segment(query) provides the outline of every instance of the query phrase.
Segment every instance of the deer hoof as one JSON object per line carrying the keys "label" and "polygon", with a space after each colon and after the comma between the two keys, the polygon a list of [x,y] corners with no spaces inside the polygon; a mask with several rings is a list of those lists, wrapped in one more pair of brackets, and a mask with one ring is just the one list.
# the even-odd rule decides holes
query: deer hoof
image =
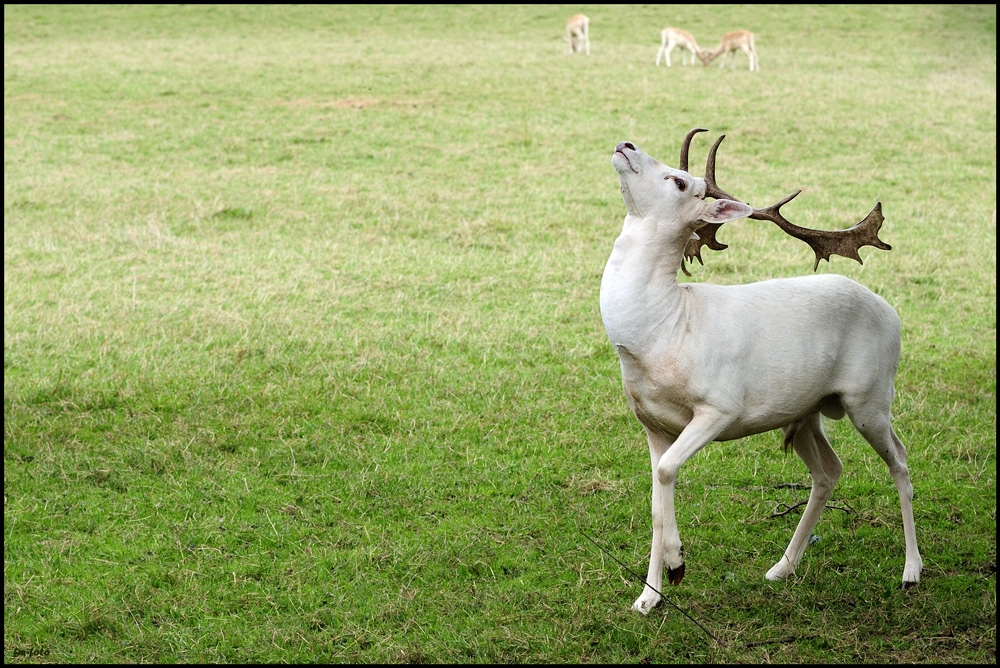
{"label": "deer hoof", "polygon": [[678,568],[674,569],[668,567],[667,572],[668,581],[673,585],[679,585],[684,575],[685,569],[685,565],[682,563]]}
{"label": "deer hoof", "polygon": [[914,581],[903,581],[901,588],[903,590],[908,590],[916,587],[918,583]]}
{"label": "deer hoof", "polygon": [[661,601],[661,596],[651,590],[646,592],[635,601],[631,609],[643,615],[648,615],[651,610],[659,605]]}
{"label": "deer hoof", "polygon": [[632,610],[640,613],[647,616],[651,610],[659,605],[661,601],[661,595],[651,587],[647,585],[644,589],[641,596],[633,603]]}
{"label": "deer hoof", "polygon": [[788,566],[786,561],[784,559],[773,566],[765,575],[765,579],[769,581],[780,581],[786,579],[793,571]]}

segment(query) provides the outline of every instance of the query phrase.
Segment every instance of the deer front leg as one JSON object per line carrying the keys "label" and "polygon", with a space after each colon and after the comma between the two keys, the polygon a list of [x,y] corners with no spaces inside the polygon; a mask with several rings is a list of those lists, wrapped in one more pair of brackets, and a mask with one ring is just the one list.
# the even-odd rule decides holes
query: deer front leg
{"label": "deer front leg", "polygon": [[663,554],[663,518],[662,489],[657,474],[657,466],[660,459],[673,442],[674,437],[646,429],[647,438],[650,454],[652,473],[652,541],[649,566],[646,579],[647,586],[633,604],[632,609],[645,615],[660,603],[661,597],[657,590],[662,590]]}
{"label": "deer front leg", "polygon": [[783,428],[786,440],[790,440],[793,449],[805,464],[812,478],[812,486],[806,507],[789,544],[781,560],[768,570],[765,576],[767,580],[781,580],[791,575],[801,559],[812,532],[823,510],[842,471],[842,464],[823,432],[820,413],[816,412]]}
{"label": "deer front leg", "polygon": [[[684,563],[681,543],[674,510],[674,489],[678,470],[683,463],[722,432],[729,419],[714,411],[701,411],[696,414],[673,443],[669,443],[669,437],[660,435],[654,440],[654,434],[647,427],[653,471],[653,538],[647,584],[661,590],[663,566],[666,566],[668,579],[672,585],[679,585],[684,574]],[[660,600],[660,596],[648,585],[633,605],[634,610],[646,615]]]}

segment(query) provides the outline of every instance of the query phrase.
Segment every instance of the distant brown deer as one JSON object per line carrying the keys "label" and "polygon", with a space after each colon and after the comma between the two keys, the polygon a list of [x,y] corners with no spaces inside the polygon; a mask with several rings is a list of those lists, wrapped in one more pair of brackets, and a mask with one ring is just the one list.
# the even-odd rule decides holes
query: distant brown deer
{"label": "distant brown deer", "polygon": [[747,30],[739,30],[725,34],[719,46],[711,50],[703,50],[698,53],[705,66],[709,65],[712,61],[720,55],[725,55],[720,63],[720,68],[724,66],[727,60],[735,61],[735,51],[743,51],[749,57],[749,71],[759,71],[759,62],[755,46],[755,35]]}
{"label": "distant brown deer", "polygon": [[590,55],[589,26],[589,18],[581,13],[570,18],[566,25],[566,39],[570,53],[576,53],[580,52],[582,46],[585,50],[587,55]]}
{"label": "distant brown deer", "polygon": [[682,65],[686,65],[687,51],[691,53],[690,64],[694,64],[696,56],[700,58],[700,49],[697,44],[695,39],[691,33],[674,27],[666,27],[661,32],[661,46],[658,52],[655,65],[659,66],[661,57],[665,56],[666,67],[671,67],[670,53],[676,47],[681,48]]}

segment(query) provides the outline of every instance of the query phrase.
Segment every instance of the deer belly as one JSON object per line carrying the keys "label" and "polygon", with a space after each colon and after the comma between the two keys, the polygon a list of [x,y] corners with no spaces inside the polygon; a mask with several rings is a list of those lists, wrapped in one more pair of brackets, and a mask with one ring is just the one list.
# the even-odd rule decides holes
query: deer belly
{"label": "deer belly", "polygon": [[837,375],[837,359],[815,355],[812,364],[805,366],[785,358],[776,359],[770,364],[751,365],[757,370],[748,376],[746,369],[731,365],[722,365],[712,371],[713,381],[704,386],[692,385],[688,380],[691,376],[690,369],[682,367],[676,358],[667,356],[636,356],[623,346],[616,346],[621,364],[623,385],[629,405],[637,417],[648,428],[678,436],[691,420],[697,409],[709,409],[730,416],[729,423],[714,440],[726,441],[777,429],[821,408],[835,408],[839,403],[831,383]]}

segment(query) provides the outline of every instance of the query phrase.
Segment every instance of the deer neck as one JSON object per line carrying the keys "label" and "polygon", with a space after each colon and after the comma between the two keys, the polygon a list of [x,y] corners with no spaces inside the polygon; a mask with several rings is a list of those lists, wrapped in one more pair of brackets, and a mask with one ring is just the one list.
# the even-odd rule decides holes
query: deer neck
{"label": "deer neck", "polygon": [[683,261],[683,254],[690,232],[682,229],[669,229],[653,221],[630,215],[626,217],[622,232],[616,241],[602,277],[600,296],[601,315],[608,335],[616,349],[624,348],[633,355],[637,355],[657,344],[662,344],[665,335],[677,327],[683,316],[684,294],[677,282],[677,274]]}

